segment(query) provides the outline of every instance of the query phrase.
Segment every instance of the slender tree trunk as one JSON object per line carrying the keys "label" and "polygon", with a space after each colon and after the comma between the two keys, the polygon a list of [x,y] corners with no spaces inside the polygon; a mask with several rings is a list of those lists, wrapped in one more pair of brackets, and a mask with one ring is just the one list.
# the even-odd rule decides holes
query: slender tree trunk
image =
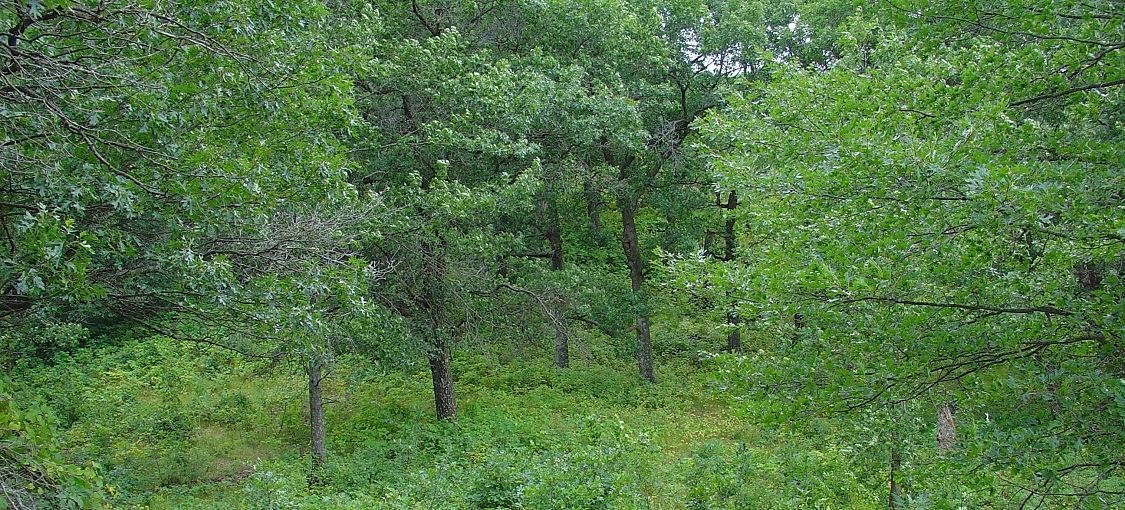
{"label": "slender tree trunk", "polygon": [[901,488],[898,480],[898,476],[901,465],[902,458],[900,450],[896,442],[892,447],[890,461],[890,474],[888,508],[891,510],[897,509],[902,496]]}
{"label": "slender tree trunk", "polygon": [[[547,192],[539,203],[540,218],[546,225],[544,235],[550,246],[550,270],[555,271],[561,271],[564,266],[564,255],[560,221],[557,204],[553,193]],[[569,368],[569,333],[565,310],[565,300],[558,299],[550,305],[554,308],[549,317],[555,330],[554,366],[558,368]]]}
{"label": "slender tree trunk", "polygon": [[456,399],[454,388],[454,383],[451,366],[451,350],[447,343],[443,343],[429,359],[432,375],[433,389],[437,419],[442,420],[457,421]]}
{"label": "slender tree trunk", "polygon": [[308,372],[309,405],[310,443],[312,462],[312,470],[309,475],[309,485],[319,485],[318,471],[327,462],[325,420],[321,383],[323,379],[322,372],[324,362],[316,358],[309,361]]}
{"label": "slender tree trunk", "polygon": [[429,337],[430,345],[429,362],[431,370],[436,416],[438,420],[457,421],[456,401],[451,364],[451,354],[453,339],[447,327],[448,319],[445,312],[448,289],[446,279],[446,264],[444,246],[444,241],[440,240],[436,244],[428,242],[422,243],[421,250],[426,262],[423,278],[423,294],[422,305],[426,308],[429,315]]}
{"label": "slender tree trunk", "polygon": [[622,245],[630,271],[631,286],[636,305],[635,327],[638,345],[638,363],[640,375],[652,383],[656,382],[654,371],[647,303],[644,286],[643,259],[641,254],[635,220],[638,209],[639,198],[634,196],[620,201],[623,228]]}
{"label": "slender tree trunk", "polygon": [[[723,232],[725,247],[724,260],[728,262],[735,260],[736,252],[735,218],[732,214],[728,212],[724,227],[724,234]],[[721,207],[728,211],[732,211],[738,207],[738,200],[736,190],[729,191],[727,203]]]}
{"label": "slender tree trunk", "polygon": [[897,510],[902,499],[902,489],[900,479],[900,473],[902,461],[902,444],[903,440],[901,430],[906,412],[906,402],[901,402],[894,417],[890,434],[890,462],[889,485],[888,508],[891,510]]}
{"label": "slender tree trunk", "polygon": [[[639,208],[643,186],[632,190],[620,191],[618,195],[618,208],[622,217],[622,247],[628,264],[635,309],[635,328],[638,346],[638,366],[640,375],[649,382],[656,383],[654,372],[650,332],[647,297],[643,267],[643,262],[635,220]],[[608,164],[618,169],[620,182],[626,186],[635,185],[635,178],[630,178],[631,169],[636,158],[631,154],[620,160],[603,138],[603,156]],[[647,176],[647,181],[655,177],[656,168],[651,168]]]}
{"label": "slender tree trunk", "polygon": [[555,324],[556,331],[554,357],[554,366],[558,368],[569,368],[569,333],[564,325]]}
{"label": "slender tree trunk", "polygon": [[939,454],[943,456],[952,453],[957,444],[956,429],[954,418],[954,407],[953,403],[948,401],[942,403],[939,407],[937,415],[937,438],[939,450]]}
{"label": "slender tree trunk", "polygon": [[1049,407],[1055,417],[1062,414],[1061,402],[1058,393],[1061,387],[1061,379],[1058,372],[1059,368],[1059,364],[1049,359],[1044,360],[1044,371],[1047,378],[1046,391],[1045,396],[1050,399]]}
{"label": "slender tree trunk", "polygon": [[654,373],[654,367],[650,333],[649,318],[646,312],[638,312],[636,316],[635,323],[638,344],[638,362],[639,372],[641,376],[651,383],[657,383]]}
{"label": "slender tree trunk", "polygon": [[550,265],[551,271],[558,271],[563,269],[564,261],[563,243],[562,239],[560,222],[556,205],[550,200],[548,204],[548,210],[546,216],[548,224],[547,228],[545,232],[545,236],[549,243],[551,251]]}
{"label": "slender tree trunk", "polygon": [[[735,217],[731,213],[738,205],[738,200],[736,190],[730,190],[726,204],[719,205],[727,211],[727,218],[725,222],[723,234],[725,249],[723,260],[728,263],[734,261],[736,257]],[[728,303],[728,309],[725,319],[730,329],[727,340],[727,350],[731,352],[742,352],[739,318],[734,309],[735,305],[732,292],[728,291],[726,295]]]}
{"label": "slender tree trunk", "polygon": [[592,232],[600,239],[600,235],[602,231],[601,214],[604,205],[604,201],[602,196],[601,191],[591,178],[586,178],[583,184],[583,191],[586,199],[587,211],[587,215],[589,219]]}
{"label": "slender tree trunk", "polygon": [[727,323],[732,329],[728,334],[726,350],[730,352],[739,353],[742,351],[741,339],[738,318],[733,311],[728,311],[725,319]]}

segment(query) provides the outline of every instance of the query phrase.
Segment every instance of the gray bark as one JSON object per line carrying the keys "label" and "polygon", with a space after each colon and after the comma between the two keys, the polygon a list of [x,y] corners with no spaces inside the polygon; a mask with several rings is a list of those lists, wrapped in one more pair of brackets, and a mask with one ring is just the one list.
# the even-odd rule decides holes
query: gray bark
{"label": "gray bark", "polygon": [[640,376],[652,383],[656,382],[654,371],[648,311],[644,289],[645,279],[643,271],[643,263],[635,221],[635,217],[638,211],[638,199],[634,197],[626,200],[622,200],[620,205],[623,231],[622,245],[630,271],[631,288],[636,302],[635,332],[638,344],[638,365]]}
{"label": "gray bark", "polygon": [[323,400],[321,384],[323,378],[322,374],[323,362],[317,358],[309,361],[308,372],[310,443],[313,469],[309,476],[309,485],[317,485],[316,473],[327,462],[326,441],[326,433]]}
{"label": "gray bark", "polygon": [[453,377],[451,366],[451,353],[448,345],[441,345],[431,357],[429,361],[432,377],[436,414],[438,420],[457,421],[457,411]]}

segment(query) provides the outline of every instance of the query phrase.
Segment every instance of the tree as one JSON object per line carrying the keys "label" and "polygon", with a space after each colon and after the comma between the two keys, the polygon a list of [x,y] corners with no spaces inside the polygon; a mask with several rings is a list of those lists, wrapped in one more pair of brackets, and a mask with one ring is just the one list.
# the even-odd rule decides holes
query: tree
{"label": "tree", "polygon": [[[812,409],[854,417],[859,409],[883,415],[890,442],[905,424],[878,410],[904,409],[908,418],[926,409],[952,424],[955,401],[959,462],[944,465],[966,485],[1001,487],[1007,498],[1029,504],[1120,505],[1120,405],[1120,266],[1119,169],[1124,156],[1119,142],[1123,29],[1110,4],[1057,1],[1029,5],[1019,2],[969,3],[938,1],[885,5],[860,11],[840,30],[839,61],[822,70],[790,66],[777,72],[774,81],[730,97],[730,109],[699,124],[723,185],[738,189],[749,261],[724,280],[758,282],[744,308],[763,315],[780,340],[766,352],[731,359],[731,381],[742,390],[782,395],[789,404],[777,410]],[[959,494],[937,478],[906,487],[892,504],[926,495],[987,504],[991,496]],[[893,467],[907,468],[895,460],[902,450],[897,443],[889,446]],[[793,314],[803,314],[809,327],[797,331]]]}
{"label": "tree", "polygon": [[[80,2],[11,2],[3,12],[8,31],[2,89],[7,112],[2,123],[5,210],[3,231],[8,252],[3,264],[5,315],[10,324],[36,313],[50,315],[78,307],[87,315],[128,311],[127,318],[151,317],[155,312],[185,309],[214,299],[222,290],[232,290],[225,268],[259,238],[249,233],[269,230],[277,212],[302,201],[346,200],[352,192],[344,180],[346,164],[330,136],[330,128],[347,123],[347,84],[328,58],[291,51],[301,24],[320,12],[314,4],[290,3],[283,9],[260,9],[250,4],[231,12],[212,5],[184,3],[147,9],[104,2],[90,6]],[[257,246],[263,258],[283,252],[284,243]]]}
{"label": "tree", "polygon": [[[557,82],[534,69],[525,69],[470,44],[456,29],[439,27],[429,18],[416,19],[414,7],[400,6],[401,11],[388,10],[389,25],[403,24],[400,34],[380,40],[372,50],[378,59],[367,72],[356,77],[359,89],[368,94],[360,104],[370,129],[355,139],[366,173],[358,179],[361,188],[391,187],[390,200],[402,213],[400,225],[372,242],[372,255],[395,267],[390,289],[381,293],[383,302],[405,319],[430,361],[438,418],[456,418],[451,360],[454,344],[472,330],[486,311],[477,301],[495,290],[501,281],[499,261],[507,254],[525,252],[517,235],[498,228],[502,207],[507,215],[534,210],[533,185],[540,176],[533,157],[538,146],[527,138],[529,130],[546,120],[540,116]],[[407,35],[419,35],[423,39],[408,39]]]}
{"label": "tree", "polygon": [[331,284],[314,278],[364,277],[365,263],[352,263],[346,240],[360,224],[353,218],[310,210],[306,203],[353,212],[358,196],[346,180],[348,165],[335,135],[351,121],[350,80],[343,74],[352,48],[317,41],[328,18],[320,2],[256,3],[175,2],[151,4],[48,0],[2,3],[0,19],[7,33],[0,51],[0,158],[3,176],[0,230],[5,253],[0,259],[0,317],[14,338],[23,338],[22,328],[75,320],[90,323],[121,318],[172,337],[221,345],[253,356],[278,356],[288,350],[276,341],[292,322],[272,322],[278,310],[307,310],[304,318],[322,320],[331,311],[316,294]]}
{"label": "tree", "polygon": [[371,347],[385,315],[384,310],[367,298],[372,287],[384,278],[391,268],[360,258],[362,243],[366,236],[380,228],[385,217],[377,197],[369,197],[366,204],[347,203],[321,204],[318,211],[291,210],[279,213],[266,228],[242,238],[236,243],[223,244],[224,255],[234,255],[232,272],[238,287],[221,312],[199,313],[218,329],[254,338],[254,344],[271,348],[275,361],[283,357],[297,358],[308,376],[310,447],[313,468],[309,476],[310,484],[318,484],[319,470],[327,461],[326,428],[321,383],[330,369],[335,354],[349,347]]}

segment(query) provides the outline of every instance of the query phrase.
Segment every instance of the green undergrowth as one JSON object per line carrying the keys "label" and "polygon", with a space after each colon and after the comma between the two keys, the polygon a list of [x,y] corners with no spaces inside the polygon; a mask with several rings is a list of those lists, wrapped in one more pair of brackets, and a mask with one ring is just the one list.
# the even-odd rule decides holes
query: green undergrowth
{"label": "green undergrowth", "polygon": [[480,351],[458,353],[455,365],[460,418],[455,424],[434,421],[428,371],[404,366],[388,367],[356,355],[338,358],[325,382],[330,461],[314,478],[319,482],[310,488],[306,388],[296,367],[251,360],[223,351],[156,337],[113,346],[84,349],[26,371],[30,384],[59,417],[63,437],[73,462],[96,462],[104,476],[112,508],[199,509],[365,508],[706,509],[767,508],[863,508],[879,506],[879,498],[853,472],[848,455],[824,440],[782,434],[731,415],[710,389],[705,359],[666,359],[659,371],[660,385],[641,382],[632,365],[577,360],[571,370],[554,369],[542,357],[507,361]]}

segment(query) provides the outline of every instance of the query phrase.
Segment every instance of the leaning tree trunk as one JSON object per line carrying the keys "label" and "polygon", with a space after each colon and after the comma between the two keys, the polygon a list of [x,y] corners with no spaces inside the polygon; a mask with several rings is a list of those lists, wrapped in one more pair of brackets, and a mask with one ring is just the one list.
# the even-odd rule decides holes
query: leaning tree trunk
{"label": "leaning tree trunk", "polygon": [[635,328],[638,345],[638,364],[640,375],[652,383],[656,382],[654,371],[647,302],[644,290],[643,258],[641,254],[635,220],[638,211],[639,197],[633,196],[621,201],[621,209],[623,233],[622,238],[622,245],[630,271],[630,280],[636,308]]}
{"label": "leaning tree trunk", "polygon": [[451,350],[447,342],[443,342],[439,340],[440,344],[429,360],[431,370],[436,413],[438,420],[457,421],[456,401],[453,376],[451,366]]}
{"label": "leaning tree trunk", "polygon": [[327,462],[325,420],[321,383],[323,379],[322,372],[324,364],[320,359],[313,359],[309,361],[308,372],[310,443],[312,462],[312,470],[309,475],[308,481],[310,485],[319,485],[319,470]]}

